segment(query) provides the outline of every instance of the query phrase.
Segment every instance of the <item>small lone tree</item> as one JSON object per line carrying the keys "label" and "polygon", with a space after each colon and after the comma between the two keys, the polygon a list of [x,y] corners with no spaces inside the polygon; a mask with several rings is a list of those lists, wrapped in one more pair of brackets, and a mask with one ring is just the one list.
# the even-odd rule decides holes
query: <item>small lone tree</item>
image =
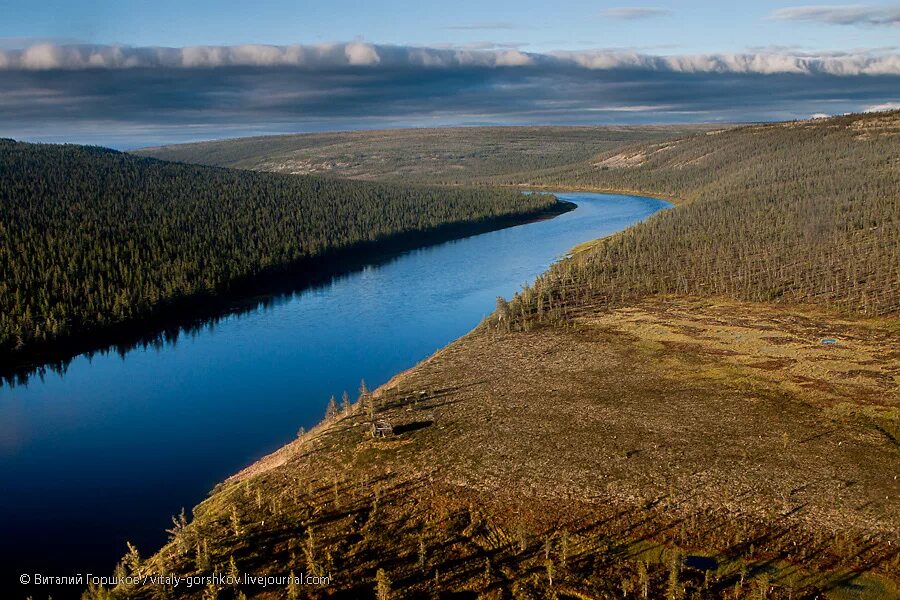
{"label": "small lone tree", "polygon": [[677,551],[672,554],[670,561],[670,569],[668,582],[667,599],[670,600],[678,600],[681,596],[682,591],[680,581],[680,575],[681,557]]}
{"label": "small lone tree", "polygon": [[308,570],[311,574],[316,575],[318,574],[318,566],[316,563],[316,553],[314,531],[313,526],[309,526],[307,533],[307,539],[304,548],[304,552]]}
{"label": "small lone tree", "polygon": [[379,568],[376,575],[376,594],[377,600],[389,600],[391,596],[391,583],[384,569]]}
{"label": "small lone tree", "polygon": [[498,328],[504,328],[508,331],[511,326],[511,312],[509,304],[501,295],[496,298],[496,311],[498,326]]}
{"label": "small lone tree", "polygon": [[422,572],[425,572],[427,564],[427,547],[425,539],[424,534],[420,534],[419,540],[418,557],[417,565]]}
{"label": "small lone tree", "polygon": [[350,399],[349,395],[346,390],[342,393],[341,404],[341,408],[345,414],[349,414],[351,406]]}
{"label": "small lone tree", "polygon": [[211,566],[207,540],[203,540],[197,542],[195,553],[195,569],[200,572],[205,572],[209,570]]}
{"label": "small lone tree", "polygon": [[239,514],[236,505],[232,505],[231,509],[230,518],[230,522],[233,533],[235,537],[239,537],[242,535],[243,531]]}
{"label": "small lone tree", "polygon": [[336,419],[339,413],[337,404],[336,399],[334,395],[332,395],[329,400],[326,410],[325,418],[329,421]]}
{"label": "small lone tree", "polygon": [[360,395],[359,400],[360,402],[364,402],[367,409],[367,414],[371,422],[375,420],[375,400],[373,395],[369,391],[364,379],[362,379],[359,390]]}
{"label": "small lone tree", "polygon": [[638,561],[638,574],[639,584],[641,588],[641,595],[645,600],[649,598],[649,583],[650,581],[646,562],[643,560]]}
{"label": "small lone tree", "polygon": [[202,600],[218,600],[219,595],[219,591],[217,586],[211,580],[204,591],[202,595]]}
{"label": "small lone tree", "polygon": [[240,580],[240,572],[236,563],[234,556],[232,555],[229,560],[229,563],[227,571],[227,575],[232,582],[236,585]]}
{"label": "small lone tree", "polygon": [[169,541],[173,541],[180,532],[184,530],[188,523],[184,507],[182,508],[179,514],[172,517],[173,527],[165,531],[169,534]]}
{"label": "small lone tree", "polygon": [[288,600],[299,600],[301,590],[298,584],[298,580],[293,570],[289,573],[289,583],[287,589],[287,596]]}
{"label": "small lone tree", "polygon": [[122,560],[123,563],[129,575],[134,575],[139,574],[142,563],[142,559],[136,547],[130,542],[126,542],[127,551]]}

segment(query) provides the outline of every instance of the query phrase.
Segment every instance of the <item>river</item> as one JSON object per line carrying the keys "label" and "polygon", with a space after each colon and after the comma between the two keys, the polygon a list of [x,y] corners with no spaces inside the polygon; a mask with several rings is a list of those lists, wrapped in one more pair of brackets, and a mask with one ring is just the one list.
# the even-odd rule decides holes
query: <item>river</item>
{"label": "river", "polygon": [[670,205],[664,201],[643,197],[582,193],[558,193],[559,197],[576,203],[579,208],[560,216],[410,251],[293,293],[271,298],[246,311],[212,321],[200,329],[158,345],[73,359],[65,372],[32,378],[27,384],[0,388],[0,590],[15,589],[15,597],[57,595],[59,591],[18,587],[19,573],[110,573],[129,539],[146,555],[164,543],[171,516],[198,503],[217,482],[292,439],[300,427],[308,428],[322,419],[329,396],[348,390],[354,399],[361,378],[374,388],[470,330],[494,308],[496,296],[509,297],[577,244],[619,231]]}

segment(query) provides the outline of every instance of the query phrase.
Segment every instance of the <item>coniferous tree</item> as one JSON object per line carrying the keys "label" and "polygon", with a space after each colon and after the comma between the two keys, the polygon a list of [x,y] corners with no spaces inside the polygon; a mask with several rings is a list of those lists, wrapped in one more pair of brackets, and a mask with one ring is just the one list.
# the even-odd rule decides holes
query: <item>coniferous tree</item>
{"label": "coniferous tree", "polygon": [[391,582],[383,568],[379,568],[376,574],[376,594],[377,600],[390,600],[392,591],[391,590]]}
{"label": "coniferous tree", "polygon": [[334,396],[332,395],[329,400],[326,410],[326,414],[325,417],[327,421],[331,421],[338,417],[339,412],[336,400]]}

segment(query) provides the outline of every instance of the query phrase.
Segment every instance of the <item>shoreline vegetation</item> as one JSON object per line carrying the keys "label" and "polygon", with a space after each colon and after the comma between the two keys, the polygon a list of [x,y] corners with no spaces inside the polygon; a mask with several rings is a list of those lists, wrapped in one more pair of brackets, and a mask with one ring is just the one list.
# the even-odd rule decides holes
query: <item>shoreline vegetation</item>
{"label": "shoreline vegetation", "polygon": [[77,354],[116,347],[119,352],[138,344],[151,344],[228,312],[256,296],[297,290],[362,264],[369,259],[383,260],[393,253],[559,214],[574,206],[546,195],[528,195],[502,190],[408,186],[235,171],[162,162],[98,148],[25,144],[0,141],[0,225],[11,239],[0,254],[3,312],[0,321],[0,376],[13,383],[48,368],[61,369]]}
{"label": "shoreline vegetation", "polygon": [[[513,185],[655,190],[649,196],[683,198],[683,203],[619,234],[581,246],[509,302],[499,298],[496,311],[476,329],[371,393],[362,386],[357,403],[330,411],[320,426],[217,486],[188,519],[177,519],[168,544],[145,560],[125,556],[120,571],[198,574],[220,571],[341,573],[328,590],[287,589],[288,597],[419,597],[449,593],[454,597],[573,598],[883,598],[900,596],[900,498],[894,473],[900,454],[900,388],[898,379],[900,182],[900,111],[736,128],[610,150],[585,161],[527,177]],[[284,591],[208,587],[205,591],[117,588],[115,597],[281,597]],[[377,440],[368,433],[375,419],[391,423],[394,435]],[[84,597],[105,598],[96,588]]]}

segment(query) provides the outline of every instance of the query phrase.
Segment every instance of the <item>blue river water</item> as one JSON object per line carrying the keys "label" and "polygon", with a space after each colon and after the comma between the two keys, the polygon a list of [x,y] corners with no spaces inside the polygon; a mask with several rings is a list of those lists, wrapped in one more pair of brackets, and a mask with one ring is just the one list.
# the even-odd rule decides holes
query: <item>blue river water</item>
{"label": "blue river water", "polygon": [[146,555],[162,545],[171,516],[198,503],[217,482],[292,439],[300,426],[308,428],[322,419],[328,398],[348,390],[354,399],[361,378],[374,388],[470,330],[493,309],[496,296],[509,297],[579,243],[619,231],[670,205],[664,201],[642,197],[564,192],[557,195],[578,204],[578,209],[557,217],[414,250],[230,316],[159,346],[74,358],[64,374],[50,373],[20,386],[0,388],[0,590],[14,589],[14,597],[45,596],[49,590],[18,588],[19,572],[65,575],[75,573],[110,573],[129,539]]}

